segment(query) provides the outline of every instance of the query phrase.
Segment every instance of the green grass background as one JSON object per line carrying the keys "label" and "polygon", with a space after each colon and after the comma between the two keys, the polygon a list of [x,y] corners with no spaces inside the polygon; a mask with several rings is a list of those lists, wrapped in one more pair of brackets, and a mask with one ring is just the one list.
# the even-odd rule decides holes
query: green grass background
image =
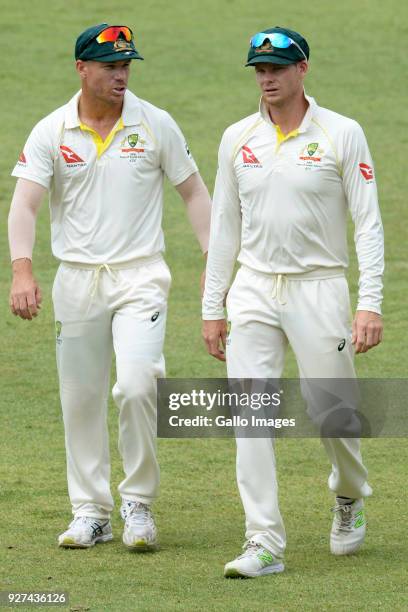
{"label": "green grass background", "polygon": [[[55,369],[51,286],[56,264],[50,253],[48,212],[45,205],[39,216],[34,266],[45,295],[41,317],[30,323],[17,320],[8,313],[9,267],[5,221],[15,181],[9,175],[33,123],[67,101],[78,87],[72,54],[74,40],[82,29],[97,22],[128,23],[135,32],[137,46],[147,61],[134,63],[130,86],[139,96],[167,109],[182,127],[207,185],[212,189],[219,140],[226,126],[257,109],[258,97],[252,71],[243,67],[250,35],[268,26],[285,25],[303,32],[312,49],[306,89],[322,105],[357,119],[364,127],[375,161],[385,230],[387,259],[383,345],[356,360],[360,377],[407,377],[407,283],[408,259],[406,198],[407,122],[405,88],[408,60],[404,47],[408,29],[408,6],[398,0],[344,0],[340,3],[302,1],[249,3],[242,0],[123,1],[116,7],[106,0],[0,3],[2,4],[0,117],[2,125],[2,154],[0,158],[0,327],[1,341],[0,590],[69,590],[71,610],[347,610],[408,610],[406,571],[407,562],[406,493],[406,442],[400,439],[363,441],[364,454],[375,493],[368,503],[369,531],[365,547],[357,557],[335,559],[328,553],[331,496],[326,489],[328,463],[317,440],[280,440],[277,445],[281,505],[288,533],[287,570],[283,575],[252,581],[225,581],[222,576],[223,564],[237,554],[243,539],[243,515],[235,484],[233,440],[159,440],[159,453],[162,470],[161,495],[155,506],[163,550],[157,555],[132,556],[121,545],[121,524],[116,512],[113,518],[115,542],[86,551],[58,550],[55,538],[71,518],[66,490],[63,436]],[[165,350],[169,377],[223,377],[224,367],[206,355],[200,336],[199,272],[204,264],[177,193],[167,185],[164,222],[167,239],[167,259],[174,273]],[[122,477],[116,445],[116,407],[110,405],[113,489]],[[354,300],[357,286],[356,260],[352,254],[349,279]],[[289,354],[285,375],[296,376],[295,360]]]}

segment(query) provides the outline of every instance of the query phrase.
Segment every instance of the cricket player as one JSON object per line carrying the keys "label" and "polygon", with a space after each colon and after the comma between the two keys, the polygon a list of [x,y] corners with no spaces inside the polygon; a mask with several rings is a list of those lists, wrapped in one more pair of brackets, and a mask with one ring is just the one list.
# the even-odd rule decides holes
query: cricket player
{"label": "cricket player", "polygon": [[[300,33],[274,26],[251,37],[247,65],[255,68],[255,77],[262,94],[259,111],[228,128],[222,137],[213,203],[206,283],[203,304],[203,336],[210,354],[224,361],[224,347],[229,378],[279,379],[283,370],[285,351],[289,342],[295,352],[301,379],[354,379],[353,356],[378,345],[382,338],[381,310],[383,262],[383,234],[372,161],[363,131],[355,121],[319,106],[314,99],[305,94],[303,83],[308,70],[309,46]],[[237,480],[246,518],[246,540],[243,553],[225,566],[225,577],[243,576],[254,577],[284,571],[285,530],[278,505],[274,450],[271,438],[237,438]],[[357,438],[326,437],[322,439],[332,465],[329,486],[336,496],[330,542],[331,552],[336,555],[352,554],[361,546],[365,533],[363,498],[371,494]],[[355,239],[360,275],[357,309],[350,332],[350,303],[345,271],[348,265],[346,221],[349,210],[355,225]],[[237,257],[241,266],[229,291],[226,304],[231,327],[227,343],[223,304]]]}
{"label": "cricket player", "polygon": [[207,251],[210,219],[209,195],[179,128],[168,113],[137,97],[127,89],[131,60],[143,60],[136,49],[132,32],[128,26],[112,26],[104,23],[86,29],[77,39],[75,49],[76,68],[81,81],[81,90],[66,104],[40,121],[31,133],[12,175],[18,177],[9,217],[9,236],[13,273],[10,301],[12,313],[30,321],[39,313],[42,292],[31,271],[36,218],[44,192],[49,191],[53,255],[61,261],[52,290],[55,315],[57,363],[65,431],[68,487],[74,519],[58,540],[60,546],[85,548],[113,539],[110,518],[113,506],[110,484],[109,440],[106,420],[112,353],[116,356],[117,381],[113,388],[113,396],[119,410],[119,444],[125,475],[118,488],[122,499],[121,514],[125,522],[123,540],[126,546],[137,551],[155,549],[158,537],[150,507],[158,493],[159,469],[156,457],[156,378],[164,376],[163,348],[168,294],[171,280],[170,272],[163,258],[164,244],[162,229],[163,183],[165,174],[184,200],[193,227],[203,251]]}

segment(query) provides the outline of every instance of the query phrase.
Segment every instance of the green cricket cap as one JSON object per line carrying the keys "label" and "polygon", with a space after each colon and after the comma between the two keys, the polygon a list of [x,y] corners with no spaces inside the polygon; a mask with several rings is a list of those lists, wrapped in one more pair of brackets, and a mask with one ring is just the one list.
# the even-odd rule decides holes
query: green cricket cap
{"label": "green cricket cap", "polygon": [[88,28],[78,36],[75,46],[75,60],[79,59],[85,61],[90,60],[104,62],[110,62],[133,59],[144,59],[138,52],[135,47],[132,36],[129,42],[123,33],[119,32],[117,39],[111,42],[99,42],[96,40],[99,35],[110,27],[124,27],[122,26],[110,26],[106,23],[102,23]]}
{"label": "green cricket cap", "polygon": [[265,38],[261,46],[254,48],[251,44],[248,54],[246,66],[251,66],[260,63],[268,62],[278,64],[285,64],[287,65],[295,63],[309,58],[310,51],[308,43],[298,32],[278,26],[272,28],[261,31],[266,34],[278,33],[286,36],[290,38],[301,48],[304,53],[293,43],[286,48],[274,47],[269,40]]}

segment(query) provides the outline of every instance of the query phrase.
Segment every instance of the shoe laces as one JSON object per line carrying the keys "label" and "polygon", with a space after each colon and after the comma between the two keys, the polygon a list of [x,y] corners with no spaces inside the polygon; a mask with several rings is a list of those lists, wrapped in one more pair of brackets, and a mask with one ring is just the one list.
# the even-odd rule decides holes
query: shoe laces
{"label": "shoe laces", "polygon": [[353,513],[352,509],[351,504],[337,504],[330,510],[336,514],[336,526],[339,531],[343,531],[347,532],[352,530],[352,525]]}
{"label": "shoe laces", "polygon": [[244,551],[238,558],[238,559],[251,557],[256,557],[262,549],[262,546],[258,543],[253,541],[249,541],[244,544],[243,549],[244,547]]}
{"label": "shoe laces", "polygon": [[71,522],[70,527],[77,527],[81,525],[85,528],[92,528],[93,536],[102,535],[103,531],[103,527],[105,526],[105,523],[99,521],[91,517],[81,516],[77,517]]}
{"label": "shoe laces", "polygon": [[127,507],[126,512],[126,519],[130,524],[137,525],[144,525],[148,522],[152,520],[151,512],[150,509],[147,505],[140,502],[135,502],[130,506],[131,502],[126,502]]}

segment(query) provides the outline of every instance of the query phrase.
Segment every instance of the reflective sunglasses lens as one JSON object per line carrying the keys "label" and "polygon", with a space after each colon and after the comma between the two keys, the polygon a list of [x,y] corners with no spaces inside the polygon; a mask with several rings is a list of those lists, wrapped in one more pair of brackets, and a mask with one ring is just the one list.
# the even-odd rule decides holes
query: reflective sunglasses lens
{"label": "reflective sunglasses lens", "polygon": [[132,39],[132,32],[128,27],[124,26],[112,26],[100,33],[96,39],[97,43],[111,42],[115,42],[118,38],[120,34],[123,34],[127,42],[130,42]]}
{"label": "reflective sunglasses lens", "polygon": [[291,39],[287,36],[283,34],[278,33],[274,33],[269,36],[272,45],[278,48],[288,48],[292,43]]}
{"label": "reflective sunglasses lens", "polygon": [[268,38],[268,35],[264,33],[256,33],[251,39],[251,46],[254,48],[260,47],[263,43],[266,38]]}

